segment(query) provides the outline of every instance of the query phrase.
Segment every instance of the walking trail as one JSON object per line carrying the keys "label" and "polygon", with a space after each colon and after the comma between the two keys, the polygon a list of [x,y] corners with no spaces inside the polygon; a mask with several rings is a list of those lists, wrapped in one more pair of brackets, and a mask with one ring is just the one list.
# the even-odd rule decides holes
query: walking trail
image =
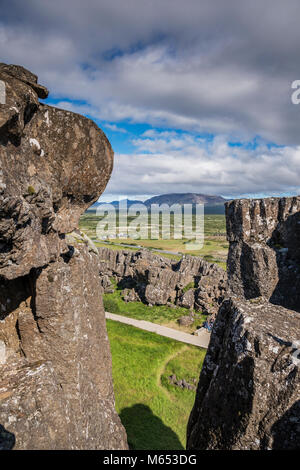
{"label": "walking trail", "polygon": [[193,335],[186,333],[167,327],[143,320],[139,320],[116,314],[105,312],[106,318],[112,320],[127,324],[148,331],[182,342],[188,344],[200,347],[207,349],[209,342],[210,338],[210,334],[207,330],[203,328],[199,335]]}
{"label": "walking trail", "polygon": [[183,353],[188,347],[187,345],[183,345],[179,350],[167,357],[157,373],[157,386],[163,391],[170,401],[174,401],[174,396],[172,396],[169,392],[162,384],[161,379],[169,362],[179,355]]}

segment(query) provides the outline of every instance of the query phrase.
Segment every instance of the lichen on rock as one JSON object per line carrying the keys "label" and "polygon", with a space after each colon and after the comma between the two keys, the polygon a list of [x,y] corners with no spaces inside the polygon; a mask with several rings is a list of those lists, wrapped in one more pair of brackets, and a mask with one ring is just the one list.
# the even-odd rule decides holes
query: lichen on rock
{"label": "lichen on rock", "polygon": [[111,370],[111,359],[101,295],[99,272],[99,256],[88,240],[81,244],[72,242],[65,235],[77,229],[80,216],[102,193],[109,179],[113,164],[113,151],[104,133],[90,120],[82,116],[41,104],[37,98],[46,98],[48,92],[46,88],[38,84],[36,76],[22,67],[0,64],[0,78],[6,85],[6,104],[0,106],[0,354],[0,448],[31,449],[127,449],[126,433],[115,410]]}
{"label": "lichen on rock", "polygon": [[230,244],[228,262],[228,287],[227,298],[220,307],[213,329],[209,346],[200,376],[195,402],[189,421],[187,433],[187,449],[259,450],[276,449],[300,449],[300,362],[299,355],[300,323],[299,296],[300,196],[292,198],[274,198],[259,200],[238,200],[228,203],[226,208],[227,232]]}

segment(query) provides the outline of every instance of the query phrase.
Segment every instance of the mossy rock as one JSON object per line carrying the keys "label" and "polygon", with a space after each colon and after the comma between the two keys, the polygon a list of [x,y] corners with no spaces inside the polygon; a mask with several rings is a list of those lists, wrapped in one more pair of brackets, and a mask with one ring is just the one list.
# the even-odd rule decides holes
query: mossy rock
{"label": "mossy rock", "polygon": [[28,186],[27,190],[28,194],[32,195],[36,193],[36,191],[34,187],[32,186]]}

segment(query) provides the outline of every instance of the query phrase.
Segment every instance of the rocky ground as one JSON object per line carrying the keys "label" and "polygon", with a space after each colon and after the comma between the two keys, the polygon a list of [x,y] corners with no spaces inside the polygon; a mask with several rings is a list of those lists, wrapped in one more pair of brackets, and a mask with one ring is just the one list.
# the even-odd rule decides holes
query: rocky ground
{"label": "rocky ground", "polygon": [[[114,288],[109,278],[113,278],[123,289],[123,300],[128,301],[141,301],[149,305],[163,305],[183,307],[191,311],[196,310],[212,316],[216,313],[225,296],[227,276],[225,271],[217,265],[193,256],[185,256],[179,261],[170,260],[153,254],[146,250],[135,252],[123,250],[118,251],[107,248],[99,248],[100,261],[100,277],[105,292],[112,292]],[[187,314],[186,322],[190,316]]]}

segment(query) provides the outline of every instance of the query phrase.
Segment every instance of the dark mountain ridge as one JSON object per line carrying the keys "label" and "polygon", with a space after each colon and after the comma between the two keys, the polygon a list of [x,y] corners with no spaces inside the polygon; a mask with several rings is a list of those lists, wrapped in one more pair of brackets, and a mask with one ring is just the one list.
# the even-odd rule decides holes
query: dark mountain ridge
{"label": "dark mountain ridge", "polygon": [[118,208],[120,203],[124,203],[126,201],[128,207],[134,204],[143,204],[150,208],[152,204],[159,204],[157,205],[166,204],[170,205],[177,204],[181,205],[188,204],[204,204],[206,213],[219,214],[225,214],[224,204],[227,200],[221,196],[213,195],[209,195],[197,193],[171,193],[152,197],[143,202],[143,201],[136,200],[124,199],[120,201],[116,200],[109,203],[100,201],[95,203],[90,209],[95,210],[99,205],[106,204],[111,204]]}
{"label": "dark mountain ridge", "polygon": [[214,195],[210,195],[193,193],[174,193],[170,194],[166,194],[153,197],[144,202],[148,207],[152,204],[161,204],[165,203],[170,205],[175,204],[183,205],[184,204],[198,204],[202,203],[207,204],[223,204],[227,201],[223,197]]}

